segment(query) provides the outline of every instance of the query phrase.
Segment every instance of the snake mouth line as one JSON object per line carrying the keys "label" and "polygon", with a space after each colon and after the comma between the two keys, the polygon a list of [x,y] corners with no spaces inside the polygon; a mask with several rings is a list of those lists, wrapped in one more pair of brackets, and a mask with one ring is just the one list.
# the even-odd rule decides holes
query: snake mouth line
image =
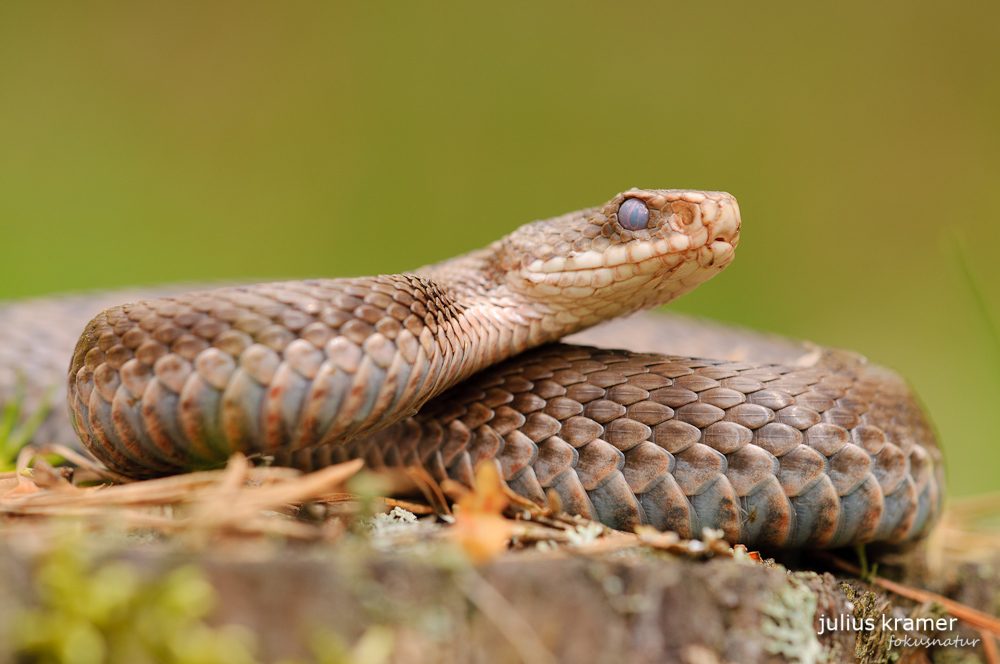
{"label": "snake mouth line", "polygon": [[[652,277],[658,273],[665,278],[680,278],[701,267],[715,267],[721,270],[732,261],[735,251],[734,243],[724,241],[718,241],[683,250],[670,250],[668,239],[611,248],[602,254],[591,252],[563,259],[549,259],[541,266],[533,264],[527,268],[523,276],[528,281],[540,287],[564,288],[569,290],[564,294],[574,296],[572,289],[580,289],[578,296],[587,296],[596,288],[604,288],[640,276]],[[561,260],[563,269],[551,269],[559,266]],[[680,236],[687,241],[689,236]]]}
{"label": "snake mouth line", "polygon": [[679,254],[689,248],[691,244],[689,236],[677,234],[668,239],[661,239],[649,241],[634,241],[626,245],[618,245],[601,252],[592,250],[566,257],[553,257],[546,260],[537,260],[525,267],[529,273],[547,274],[596,270],[604,268],[611,268],[628,263],[640,263],[654,257],[660,257],[672,254]]}
{"label": "snake mouth line", "polygon": [[669,265],[668,257],[677,257],[676,262],[692,258],[702,259],[695,253],[708,249],[716,253],[727,247],[733,252],[738,241],[739,227],[738,213],[730,207],[721,207],[713,219],[702,219],[702,225],[696,230],[685,232],[671,229],[668,236],[654,239],[643,239],[635,238],[625,243],[612,246],[600,251],[593,249],[564,256],[556,256],[532,261],[523,267],[530,281],[541,282],[541,277],[534,276],[608,269],[628,264],[641,265],[651,260],[660,260]]}

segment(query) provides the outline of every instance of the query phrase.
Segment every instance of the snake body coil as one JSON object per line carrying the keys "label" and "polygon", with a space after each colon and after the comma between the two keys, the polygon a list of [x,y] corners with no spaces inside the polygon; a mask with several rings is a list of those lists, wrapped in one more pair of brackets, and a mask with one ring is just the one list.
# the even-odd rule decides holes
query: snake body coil
{"label": "snake body coil", "polygon": [[645,523],[697,537],[703,527],[721,528],[729,539],[753,545],[822,547],[877,540],[900,542],[924,535],[940,509],[941,466],[931,431],[904,383],[896,376],[844,351],[827,351],[810,366],[757,365],[548,344],[607,319],[662,304],[684,294],[728,265],[739,239],[739,209],[728,193],[630,189],[600,207],[530,224],[482,250],[408,274],[232,287],[129,304],[105,310],[87,326],[70,363],[69,402],[73,424],[87,448],[120,474],[145,477],[219,465],[234,451],[271,456],[306,467],[362,455],[373,465],[422,465],[437,477],[470,482],[475,464],[493,460],[512,489],[540,503],[547,488],[558,492],[566,509],[623,529]]}

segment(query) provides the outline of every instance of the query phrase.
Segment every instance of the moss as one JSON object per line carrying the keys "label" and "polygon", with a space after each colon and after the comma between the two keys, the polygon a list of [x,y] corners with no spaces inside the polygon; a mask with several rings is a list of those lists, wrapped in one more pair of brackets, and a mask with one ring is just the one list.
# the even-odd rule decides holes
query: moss
{"label": "moss", "polygon": [[901,652],[890,649],[891,632],[881,628],[882,615],[890,611],[892,605],[885,598],[871,591],[862,592],[848,583],[842,583],[841,588],[848,599],[854,605],[854,618],[862,624],[869,618],[876,627],[874,630],[858,630],[855,644],[855,659],[860,664],[882,664],[898,661]]}
{"label": "moss", "polygon": [[175,569],[160,579],[145,579],[127,562],[111,561],[96,565],[80,552],[76,542],[68,540],[41,558],[35,579],[37,606],[24,609],[15,617],[12,646],[21,662],[88,664],[93,663],[159,662],[182,664],[249,664],[255,662],[253,635],[238,626],[211,627],[204,621],[216,602],[214,591],[197,568],[189,566]]}
{"label": "moss", "polygon": [[934,649],[930,660],[935,664],[984,664],[984,660],[976,653],[959,649],[943,648]]}
{"label": "moss", "polygon": [[[35,602],[17,611],[7,632],[10,636],[9,651],[17,662],[33,664],[258,664],[256,636],[243,626],[232,624],[213,626],[209,620],[219,598],[199,567],[192,565],[178,567],[156,578],[141,574],[131,563],[114,560],[96,563],[82,551],[76,537],[65,537],[58,546],[39,558],[34,577]],[[352,648],[326,629],[313,629],[307,640],[312,657],[308,660],[284,660],[279,664],[352,664],[356,662],[387,662],[395,646],[395,632],[381,625],[370,625]]]}

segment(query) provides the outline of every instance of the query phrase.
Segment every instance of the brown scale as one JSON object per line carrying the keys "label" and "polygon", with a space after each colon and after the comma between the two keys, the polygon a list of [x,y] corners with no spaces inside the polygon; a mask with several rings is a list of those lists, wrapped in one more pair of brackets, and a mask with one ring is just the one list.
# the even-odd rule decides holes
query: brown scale
{"label": "brown scale", "polygon": [[[88,325],[78,343],[70,369],[71,415],[84,443],[115,470],[132,475],[162,474],[215,464],[237,448],[252,455],[322,442],[321,435],[332,437],[316,392],[330,385],[313,379],[324,373],[345,383],[344,402],[366,405],[371,417],[399,416],[416,408],[428,395],[427,383],[437,380],[425,368],[401,372],[393,363],[399,357],[415,362],[421,350],[436,358],[425,337],[450,324],[460,307],[419,277],[399,275],[351,280],[321,280],[227,288],[108,308]],[[372,425],[347,420],[338,435],[356,435]],[[371,384],[381,388],[372,395]]]}
{"label": "brown scale", "polygon": [[[835,546],[872,541],[904,542],[924,535],[940,511],[942,490],[939,455],[922,412],[901,379],[853,354],[831,350],[810,369],[778,365],[760,367],[734,362],[716,362],[556,344],[531,351],[488,370],[428,403],[420,414],[366,438],[348,442],[331,457],[329,450],[303,451],[283,462],[313,468],[330,461],[362,456],[373,466],[419,463],[440,481],[447,477],[471,484],[474,465],[486,459],[497,463],[510,488],[541,505],[546,491],[555,490],[567,510],[624,530],[643,524],[698,537],[703,527],[719,528],[729,539],[760,547]],[[885,403],[875,423],[864,420],[869,408],[858,401],[876,386]],[[417,435],[417,457],[393,454],[400,440]]]}

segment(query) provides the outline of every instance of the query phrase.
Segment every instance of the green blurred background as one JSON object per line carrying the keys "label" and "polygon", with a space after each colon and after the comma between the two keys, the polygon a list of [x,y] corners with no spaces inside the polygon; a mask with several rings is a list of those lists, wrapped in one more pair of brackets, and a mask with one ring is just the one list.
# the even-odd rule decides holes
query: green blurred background
{"label": "green blurred background", "polygon": [[964,237],[967,261],[995,317],[1000,311],[1000,224],[1000,48],[996,44],[1000,4],[939,2],[835,3],[517,3],[485,3],[0,3],[0,299],[170,281],[349,275],[400,271],[483,245],[521,223],[600,203],[629,186],[728,190],[740,199],[745,224],[736,262],[724,275],[676,304],[677,309],[861,351],[911,378],[943,434],[952,496],[1000,489],[997,412],[1000,395],[1000,352],[955,256],[955,237]]}

